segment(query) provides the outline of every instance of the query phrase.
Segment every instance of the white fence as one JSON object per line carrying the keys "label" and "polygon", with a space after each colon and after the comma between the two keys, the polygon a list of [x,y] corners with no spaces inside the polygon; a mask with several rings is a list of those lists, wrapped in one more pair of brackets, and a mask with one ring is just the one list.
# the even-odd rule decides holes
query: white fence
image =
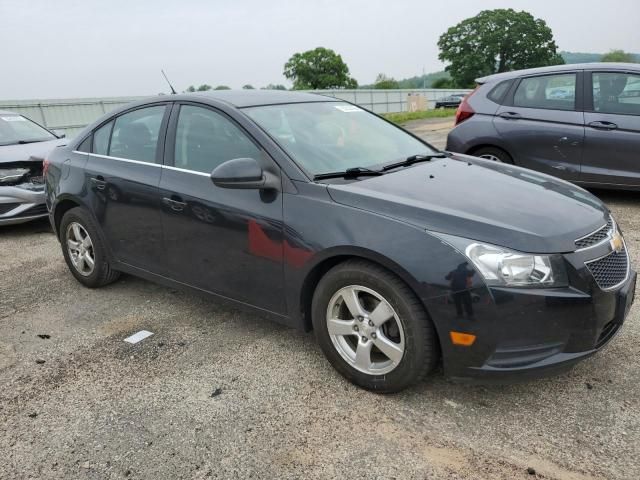
{"label": "white fence", "polygon": [[[108,98],[91,98],[40,100],[26,100],[0,101],[0,110],[8,110],[22,114],[45,126],[51,130],[64,133],[69,137],[73,136],[86,126],[104,114],[126,104],[145,97],[110,97]],[[354,90],[322,90],[310,92],[329,96],[355,103],[376,113],[387,113],[407,111],[408,99],[409,94],[425,96],[427,108],[433,108],[437,99],[456,93],[466,93],[471,90],[417,89],[384,90],[366,89],[356,89]]]}

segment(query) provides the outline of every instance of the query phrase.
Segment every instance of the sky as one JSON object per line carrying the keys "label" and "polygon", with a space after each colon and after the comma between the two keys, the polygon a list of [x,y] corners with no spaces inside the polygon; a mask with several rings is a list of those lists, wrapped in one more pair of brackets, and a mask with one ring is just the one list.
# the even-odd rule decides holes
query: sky
{"label": "sky", "polygon": [[284,63],[295,53],[321,46],[332,49],[341,55],[360,84],[372,83],[379,72],[399,79],[440,70],[445,66],[438,60],[437,39],[447,28],[486,9],[509,8],[527,11],[546,21],[552,30],[560,50],[604,53],[613,49],[640,52],[640,1],[636,0],[481,0],[450,0],[438,2],[423,0],[104,0],[0,0],[0,99],[64,98],[145,95],[169,91],[159,71],[164,69],[177,90],[204,83],[239,88],[248,83],[258,88],[271,83],[291,84],[282,75]]}

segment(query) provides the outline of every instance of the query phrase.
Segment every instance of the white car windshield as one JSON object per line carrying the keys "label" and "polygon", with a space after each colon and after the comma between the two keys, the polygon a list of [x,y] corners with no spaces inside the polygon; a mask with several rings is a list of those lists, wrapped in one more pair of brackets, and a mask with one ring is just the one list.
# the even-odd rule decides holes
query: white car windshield
{"label": "white car windshield", "polygon": [[56,137],[47,130],[38,125],[27,118],[20,115],[10,114],[0,114],[0,145],[7,145],[37,142],[56,139]]}

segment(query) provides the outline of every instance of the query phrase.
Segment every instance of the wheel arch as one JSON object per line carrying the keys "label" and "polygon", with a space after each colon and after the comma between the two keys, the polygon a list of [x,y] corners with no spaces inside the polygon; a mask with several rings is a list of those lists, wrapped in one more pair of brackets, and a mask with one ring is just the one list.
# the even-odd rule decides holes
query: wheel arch
{"label": "wheel arch", "polygon": [[484,148],[492,148],[500,150],[507,154],[512,160],[515,164],[514,156],[505,148],[501,145],[494,143],[488,143],[484,142],[486,143],[481,143],[473,146],[468,149],[464,154],[475,156],[476,152]]}
{"label": "wheel arch", "polygon": [[71,209],[77,207],[82,207],[83,203],[73,197],[63,197],[57,201],[53,209],[53,222],[56,236],[59,238],[60,234],[59,230],[62,219],[65,213]]}
{"label": "wheel arch", "polygon": [[364,248],[352,247],[343,248],[337,247],[328,250],[318,257],[308,269],[302,282],[298,297],[298,305],[295,311],[299,312],[304,332],[313,330],[311,318],[311,305],[314,292],[321,278],[334,267],[346,261],[355,259],[367,261],[386,269],[403,281],[420,300],[428,316],[430,316],[418,292],[419,283],[413,276],[397,263],[378,253]]}

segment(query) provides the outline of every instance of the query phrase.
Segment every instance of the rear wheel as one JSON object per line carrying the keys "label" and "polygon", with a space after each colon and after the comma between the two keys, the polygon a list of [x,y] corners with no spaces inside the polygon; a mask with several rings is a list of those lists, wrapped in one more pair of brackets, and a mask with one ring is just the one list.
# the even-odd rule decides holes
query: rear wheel
{"label": "rear wheel", "polygon": [[88,212],[79,206],[67,211],[60,222],[60,239],[64,257],[70,271],[79,282],[88,287],[93,288],[100,287],[114,281],[119,277],[120,273],[112,269],[108,261],[105,246],[97,227]]}
{"label": "rear wheel", "polygon": [[473,152],[473,155],[479,157],[498,162],[510,164],[514,164],[512,157],[508,153],[501,149],[496,147],[483,147]]}
{"label": "rear wheel", "polygon": [[420,380],[435,366],[439,352],[434,328],[423,307],[417,298],[404,282],[383,268],[362,260],[352,260],[339,265],[328,272],[320,281],[314,294],[312,309],[312,318],[316,336],[323,351],[335,369],[353,383],[367,389],[382,392],[394,392],[399,391]]}

